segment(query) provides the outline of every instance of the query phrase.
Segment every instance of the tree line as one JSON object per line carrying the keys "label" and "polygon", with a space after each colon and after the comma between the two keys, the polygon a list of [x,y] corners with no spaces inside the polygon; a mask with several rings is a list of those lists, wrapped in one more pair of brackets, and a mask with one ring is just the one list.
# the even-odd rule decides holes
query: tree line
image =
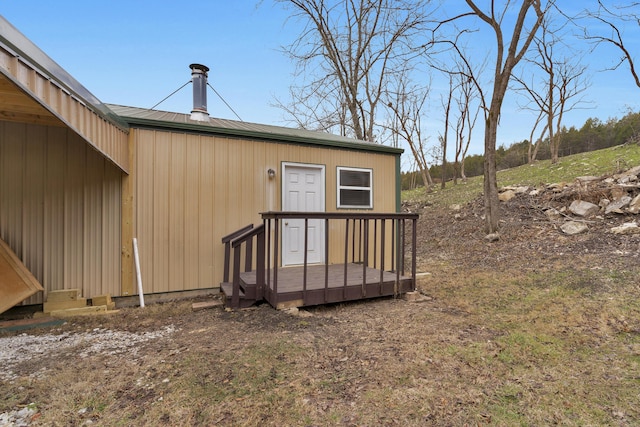
{"label": "tree line", "polygon": [[[560,132],[562,144],[559,148],[559,158],[584,152],[588,152],[631,143],[640,143],[640,112],[630,112],[621,118],[610,118],[605,121],[597,118],[588,118],[580,128],[574,126],[562,128]],[[507,146],[502,145],[497,148],[496,153],[497,170],[502,170],[517,167],[528,163],[528,151],[531,144],[527,139]],[[483,166],[484,160],[482,155],[471,155],[465,158],[466,177],[483,176]],[[445,162],[444,175],[442,163],[429,167],[430,176],[437,177],[444,176],[447,182],[453,182],[456,172],[453,163]],[[421,174],[415,171],[402,172],[402,190],[409,190],[424,186]],[[540,145],[537,160],[548,160],[552,158],[551,148],[547,137]],[[440,183],[440,177],[435,180]]]}

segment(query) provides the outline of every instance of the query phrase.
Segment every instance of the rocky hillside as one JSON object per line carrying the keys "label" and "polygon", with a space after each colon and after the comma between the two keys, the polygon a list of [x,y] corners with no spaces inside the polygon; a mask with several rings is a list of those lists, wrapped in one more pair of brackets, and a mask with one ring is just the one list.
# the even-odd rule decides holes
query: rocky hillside
{"label": "rocky hillside", "polygon": [[[533,189],[529,187],[504,187],[500,194],[500,201],[507,202],[512,200],[520,194],[526,194],[531,197],[538,197],[540,204],[540,208],[552,223],[558,225],[563,232],[570,235],[582,233],[589,231],[589,224],[594,222],[611,220],[612,226],[609,231],[616,234],[635,234],[640,233],[640,228],[637,221],[637,216],[640,212],[640,165],[621,173],[610,176],[584,176],[576,178],[574,182],[568,183],[556,183]],[[618,224],[620,220],[624,220],[623,224]]]}
{"label": "rocky hillside", "polygon": [[452,262],[462,268],[469,267],[538,269],[551,267],[556,263],[568,264],[577,267],[597,268],[604,263],[621,268],[640,262],[640,165],[615,175],[578,177],[574,181],[542,184],[538,186],[508,186],[500,189],[501,211],[499,235],[485,236],[482,195],[465,205],[451,205],[448,209],[416,203],[408,203],[404,209],[421,213],[418,229],[420,250],[419,267],[427,271],[434,262]]}

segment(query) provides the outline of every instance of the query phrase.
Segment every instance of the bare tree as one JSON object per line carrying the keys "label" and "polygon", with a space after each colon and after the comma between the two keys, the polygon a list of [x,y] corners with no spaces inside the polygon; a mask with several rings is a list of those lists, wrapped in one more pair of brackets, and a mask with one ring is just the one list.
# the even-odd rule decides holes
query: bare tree
{"label": "bare tree", "polygon": [[[541,108],[534,124],[531,129],[529,140],[529,144],[528,148],[527,157],[528,164],[533,164],[537,158],[537,154],[539,150],[541,144],[544,139],[548,129],[548,122],[545,118],[545,112]],[[545,122],[545,125],[537,138],[535,138],[536,131],[541,122]]]}
{"label": "bare tree", "polygon": [[[558,62],[558,79],[556,87],[558,93],[553,119],[550,117],[548,122],[549,130],[549,137],[551,156],[551,162],[555,164],[559,159],[559,149],[561,142],[561,134],[563,114],[574,109],[578,103],[582,102],[580,99],[569,105],[568,101],[583,92],[588,88],[588,84],[583,78],[586,68],[578,64],[571,64],[568,59],[563,62]],[[552,127],[554,118],[555,120],[555,129]]]}
{"label": "bare tree", "polygon": [[[586,10],[586,16],[604,25],[609,30],[607,34],[594,34],[588,26],[584,26],[584,37],[588,40],[594,42],[594,49],[603,44],[611,45],[615,47],[620,51],[621,55],[619,62],[609,69],[616,69],[626,61],[635,83],[640,89],[640,78],[637,70],[635,66],[635,59],[625,43],[621,29],[629,23],[636,26],[640,26],[640,2],[632,2],[617,6],[607,6],[605,1],[598,0],[598,9],[594,11]],[[592,26],[598,28],[600,26]]]}
{"label": "bare tree", "polygon": [[429,170],[428,162],[425,154],[427,141],[422,132],[422,119],[424,112],[424,107],[429,95],[428,85],[424,86],[410,85],[406,72],[398,76],[392,90],[387,90],[385,94],[392,121],[387,127],[395,141],[399,139],[406,141],[412,154],[416,167],[420,174],[427,192],[431,191],[433,183]]}
{"label": "bare tree", "polygon": [[441,172],[441,188],[444,189],[446,185],[447,173],[446,175],[447,163],[446,157],[447,153],[448,137],[450,125],[451,106],[454,95],[455,88],[454,83],[454,78],[453,74],[449,74],[449,90],[446,96],[446,102],[444,97],[442,100],[442,105],[445,114],[444,123],[444,133],[438,136],[438,140],[440,144],[442,153]]}
{"label": "bare tree", "polygon": [[375,141],[378,107],[389,76],[410,48],[412,36],[419,31],[425,15],[423,0],[342,0],[338,1],[320,0],[276,0],[293,8],[294,14],[305,23],[304,29],[295,41],[283,50],[297,63],[297,73],[305,79],[302,85],[291,89],[292,101],[286,105],[279,101],[279,106],[286,110],[301,127],[333,131],[362,140]]}
{"label": "bare tree", "polygon": [[[512,28],[510,40],[505,39],[504,29],[506,25],[504,19],[512,2],[507,0],[501,10],[496,10],[495,0],[491,0],[489,13],[479,8],[474,0],[465,0],[471,11],[452,18],[449,22],[465,17],[472,16],[476,17],[489,26],[495,35],[496,47],[492,94],[487,110],[485,101],[484,168],[484,196],[486,231],[491,234],[497,231],[500,215],[497,182],[496,150],[497,131],[503,102],[514,69],[528,50],[543,20],[547,9],[542,7],[541,0],[522,0]],[[547,5],[551,4],[553,0],[548,0]],[[533,15],[528,21],[530,11]],[[524,27],[528,22],[529,28]]]}
{"label": "bare tree", "polygon": [[[455,99],[457,110],[455,130],[456,143],[454,161],[454,184],[457,184],[458,174],[466,183],[466,177],[464,171],[464,160],[469,147],[473,129],[480,111],[484,110],[486,119],[486,100],[478,78],[487,63],[483,61],[476,70],[469,60],[470,56],[464,48],[460,46],[459,39],[462,35],[468,33],[467,29],[458,34],[454,40],[432,40],[430,45],[446,45],[445,52],[449,53],[445,60],[439,62],[432,57],[430,66],[449,77],[449,85],[448,102],[442,104],[445,112],[445,132],[451,124],[450,118],[451,112],[451,102]],[[445,135],[440,137],[440,143],[446,154],[446,131]],[[473,112],[471,106],[477,101]]]}
{"label": "bare tree", "polygon": [[556,48],[560,47],[560,38],[558,33],[551,29],[550,19],[546,18],[541,26],[541,33],[534,41],[536,55],[531,59],[524,59],[529,63],[533,65],[533,69],[538,70],[542,75],[539,81],[527,82],[524,78],[513,77],[522,87],[539,113],[538,117],[531,134],[529,153],[529,163],[534,162],[539,144],[535,142],[535,148],[532,153],[531,146],[534,145],[533,136],[535,130],[541,121],[545,122],[540,139],[548,132],[551,157],[551,161],[554,165],[559,159],[559,149],[561,142],[561,127],[564,114],[575,108],[584,101],[580,98],[574,101],[575,97],[586,91],[589,85],[584,77],[588,67],[580,64],[580,58],[572,51],[562,57],[557,54]]}
{"label": "bare tree", "polygon": [[464,167],[465,158],[470,145],[472,134],[480,109],[478,104],[474,110],[473,105],[474,99],[478,96],[476,88],[473,84],[473,80],[461,74],[459,74],[460,81],[458,85],[458,96],[456,100],[458,114],[458,118],[456,124],[456,143],[454,161],[454,185],[457,184],[458,175],[465,183],[467,180]]}

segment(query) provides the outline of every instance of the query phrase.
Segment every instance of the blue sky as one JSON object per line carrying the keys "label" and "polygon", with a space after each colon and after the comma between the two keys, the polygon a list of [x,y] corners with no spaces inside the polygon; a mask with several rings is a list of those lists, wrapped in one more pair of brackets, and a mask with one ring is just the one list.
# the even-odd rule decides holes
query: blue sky
{"label": "blue sky", "polygon": [[[149,108],[190,80],[189,63],[201,63],[210,67],[209,82],[225,99],[244,121],[286,126],[283,111],[273,106],[275,96],[287,101],[289,87],[292,81],[293,64],[279,51],[280,46],[293,42],[300,25],[295,19],[287,19],[290,13],[269,0],[211,0],[196,2],[133,0],[86,1],[68,0],[1,0],[0,13],[10,22],[103,102]],[[616,62],[618,55],[615,50],[601,48],[588,58],[591,69],[591,87],[585,95],[589,108],[572,111],[565,116],[564,125],[580,127],[589,116],[604,119],[623,116],[628,109],[639,110],[640,89],[635,86],[625,65],[615,72],[597,72]],[[518,109],[512,94],[505,102],[497,143],[506,145],[528,138],[532,113]],[[192,107],[190,84],[156,108],[164,110],[188,113]],[[208,94],[209,113],[216,117],[236,119],[235,115],[210,90]],[[428,121],[434,144],[442,126],[438,113],[440,98],[434,93]],[[483,130],[477,127],[470,154],[481,154]],[[631,31],[638,32],[636,27],[626,29],[631,49],[638,50],[640,41]]]}
{"label": "blue sky", "polygon": [[[283,26],[287,17],[282,8],[267,2],[258,6],[255,1],[230,1],[222,0],[193,2],[120,0],[99,1],[1,0],[0,13],[19,30],[103,102],[149,108],[190,80],[189,63],[201,63],[210,67],[209,82],[245,121],[282,125],[282,111],[270,106],[276,94],[287,94],[289,76],[293,70],[288,59],[278,52],[279,47],[290,39]],[[187,86],[156,108],[189,113],[192,107],[191,86]],[[234,115],[210,90],[208,94],[209,111],[212,116],[235,119]]]}

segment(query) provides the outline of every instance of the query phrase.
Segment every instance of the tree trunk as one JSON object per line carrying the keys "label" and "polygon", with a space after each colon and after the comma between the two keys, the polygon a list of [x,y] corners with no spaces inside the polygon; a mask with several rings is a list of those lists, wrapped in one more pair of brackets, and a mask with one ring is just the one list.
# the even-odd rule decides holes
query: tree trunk
{"label": "tree trunk", "polygon": [[425,192],[427,193],[431,192],[432,186],[433,186],[433,182],[428,169],[421,169],[421,173],[423,182],[425,187]]}
{"label": "tree trunk", "polygon": [[[513,31],[513,38],[509,44],[507,56],[503,57],[505,46],[502,33],[501,22],[495,18],[492,1],[492,16],[485,15],[472,0],[465,0],[474,13],[493,28],[496,34],[497,48],[497,58],[493,86],[493,93],[489,110],[485,121],[484,186],[485,218],[487,233],[493,233],[497,231],[500,217],[496,167],[496,150],[497,130],[503,101],[513,69],[528,49],[544,17],[544,13],[540,7],[540,2],[532,0],[523,1]],[[537,18],[528,32],[523,42],[521,38],[527,13],[530,8],[534,9]]]}
{"label": "tree trunk", "polygon": [[484,183],[485,221],[487,233],[495,233],[498,229],[498,225],[500,216],[499,209],[499,203],[497,183],[496,156],[496,144],[497,136],[498,114],[495,110],[494,102],[489,112],[489,116],[485,128],[484,166]]}
{"label": "tree trunk", "polygon": [[530,159],[529,164],[533,164],[537,159],[537,156],[541,142],[541,140],[538,140],[535,145],[534,148],[533,152]]}
{"label": "tree trunk", "polygon": [[[443,156],[442,166],[441,183],[441,189],[443,189],[445,188],[446,180],[446,168],[447,164],[446,160],[446,156]],[[446,145],[445,143],[444,149],[446,150]]]}
{"label": "tree trunk", "polygon": [[465,157],[463,156],[460,163],[460,172],[461,178],[463,183],[467,183],[467,177],[465,171]]}
{"label": "tree trunk", "polygon": [[559,160],[558,151],[557,137],[555,134],[554,137],[550,142],[551,160],[552,165],[553,164],[557,164]]}
{"label": "tree trunk", "polygon": [[453,179],[453,184],[457,186],[457,182],[460,168],[460,164],[458,159],[457,158],[454,160],[454,164],[453,166],[454,170]]}

